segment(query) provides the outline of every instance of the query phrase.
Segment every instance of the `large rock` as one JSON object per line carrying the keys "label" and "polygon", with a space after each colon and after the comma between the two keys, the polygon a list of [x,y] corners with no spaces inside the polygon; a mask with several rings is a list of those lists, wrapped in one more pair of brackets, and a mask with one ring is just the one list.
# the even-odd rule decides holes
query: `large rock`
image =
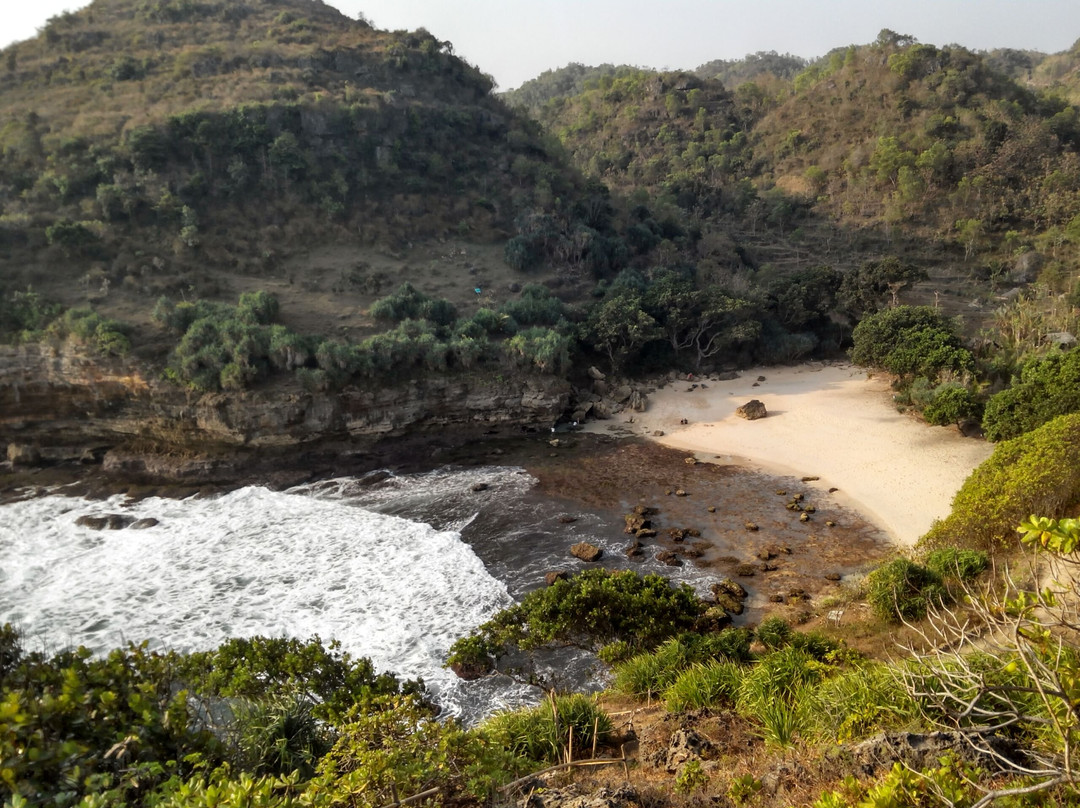
{"label": "large rock", "polygon": [[1024,756],[1015,741],[982,731],[973,730],[966,733],[959,731],[945,731],[922,734],[901,732],[878,735],[865,741],[836,749],[830,756],[855,768],[852,773],[863,776],[890,769],[899,762],[916,771],[935,765],[943,756],[949,756],[998,769],[1000,759],[1019,761]]}
{"label": "large rock", "polygon": [[628,405],[634,412],[643,412],[647,409],[648,400],[646,395],[640,391],[634,390],[631,394],[628,401]]}
{"label": "large rock", "polygon": [[587,371],[590,378],[595,381],[602,381],[606,379],[606,375],[594,366],[590,366]]}
{"label": "large rock", "polygon": [[686,763],[692,760],[700,760],[711,752],[713,745],[706,737],[692,728],[687,727],[676,730],[673,734],[667,749],[657,755],[656,764],[670,773],[674,773]]}
{"label": "large rock", "polygon": [[38,465],[41,461],[41,454],[38,448],[32,445],[11,443],[7,447],[7,458],[14,466],[33,466]]}
{"label": "large rock", "polygon": [[767,412],[764,404],[760,400],[754,399],[737,408],[736,413],[739,416],[748,420],[755,420],[767,417]]}
{"label": "large rock", "polygon": [[591,793],[585,790],[585,785],[575,784],[563,789],[535,788],[525,789],[529,795],[521,803],[522,808],[635,808],[641,804],[641,799],[637,791],[628,783],[614,789],[603,787]]}
{"label": "large rock", "polygon": [[583,541],[572,546],[570,550],[571,554],[583,561],[588,562],[596,562],[602,555],[602,550],[596,546]]}

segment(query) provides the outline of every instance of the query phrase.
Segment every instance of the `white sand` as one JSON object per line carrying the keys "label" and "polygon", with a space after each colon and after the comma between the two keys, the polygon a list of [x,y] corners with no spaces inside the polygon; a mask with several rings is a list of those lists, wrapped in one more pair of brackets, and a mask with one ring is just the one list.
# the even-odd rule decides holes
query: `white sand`
{"label": "white sand", "polygon": [[[665,445],[694,452],[699,460],[737,464],[783,476],[819,476],[811,485],[824,491],[835,486],[837,502],[852,507],[880,527],[896,542],[909,547],[930,527],[934,519],[948,515],[953,496],[973,469],[991,454],[992,447],[984,441],[962,437],[955,427],[933,427],[896,411],[886,379],[868,379],[865,371],[842,363],[809,363],[791,367],[754,369],[743,372],[738,380],[719,382],[705,380],[706,387],[687,392],[691,382],[673,382],[650,396],[646,413],[620,414],[611,421],[589,423],[590,431],[630,430],[635,434],[651,436],[659,429],[665,435],[652,438]],[[737,407],[754,398],[764,402],[769,416],[752,422],[734,415]],[[767,378],[756,387],[752,385],[760,375]]]}

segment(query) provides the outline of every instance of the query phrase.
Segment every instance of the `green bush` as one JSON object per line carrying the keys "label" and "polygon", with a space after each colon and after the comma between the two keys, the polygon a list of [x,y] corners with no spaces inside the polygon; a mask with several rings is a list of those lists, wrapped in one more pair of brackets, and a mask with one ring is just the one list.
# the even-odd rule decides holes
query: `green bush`
{"label": "green bush", "polygon": [[1040,426],[1059,416],[1080,411],[1080,350],[1074,349],[1069,351],[1054,353],[1044,358],[1032,361],[1023,368],[1019,382],[991,397],[987,403],[983,420],[983,426],[987,439],[995,442],[1015,438]]}
{"label": "green bush", "polygon": [[964,582],[972,580],[985,571],[989,566],[989,556],[985,552],[973,550],[964,550],[953,547],[945,547],[931,551],[925,558],[925,565],[943,578],[955,578]]}
{"label": "green bush", "polygon": [[756,638],[769,650],[776,650],[789,644],[793,632],[789,624],[780,617],[772,616],[763,620],[756,630]]}
{"label": "green bush", "polygon": [[919,548],[925,551],[951,546],[988,551],[1015,546],[1017,541],[1016,526],[1033,513],[1061,516],[1065,510],[1080,501],[1080,465],[1075,460],[1080,450],[1080,413],[1059,417],[1019,437],[997,444],[991,457],[974,470],[954,497],[951,512],[944,520],[936,521],[927,534],[920,539]]}
{"label": "green bush", "polygon": [[879,619],[889,622],[896,622],[902,619],[919,619],[925,616],[928,606],[940,603],[947,598],[941,575],[934,571],[904,558],[897,558],[878,567],[867,578],[867,597],[873,612]]}
{"label": "green bush", "polygon": [[933,425],[944,426],[961,423],[965,421],[979,419],[982,413],[982,406],[976,396],[967,388],[958,384],[948,383],[935,388],[932,399],[923,409],[923,416],[927,422]]}
{"label": "green bush", "polygon": [[70,309],[48,326],[47,333],[57,337],[72,337],[101,355],[110,356],[124,356],[132,349],[129,337],[130,327],[118,321],[103,317],[89,309]]}
{"label": "green bush", "polygon": [[553,327],[566,317],[566,306],[545,287],[538,284],[528,284],[522,290],[520,298],[507,302],[500,307],[499,312],[512,318],[514,322],[523,327],[538,326]]}
{"label": "green bush", "polygon": [[30,286],[24,291],[15,291],[8,294],[0,294],[0,340],[10,337],[15,337],[17,341],[30,341],[39,339],[48,324],[61,314],[62,308],[59,304],[50,303]]}
{"label": "green bush", "polygon": [[850,356],[855,364],[882,369],[899,376],[911,378],[920,375],[934,380],[944,371],[961,372],[973,368],[973,358],[969,351],[961,346],[953,325],[945,316],[930,306],[897,306],[868,316],[859,322],[852,333],[853,345]]}
{"label": "green bush", "polygon": [[[639,649],[651,649],[670,637],[692,629],[706,606],[687,585],[672,586],[667,579],[655,574],[641,576],[632,571],[609,572],[603,569],[591,569],[526,594],[520,603],[503,610],[469,636],[484,637],[498,656],[513,649],[530,650],[554,643],[568,643],[594,651],[607,644],[621,640]],[[452,654],[470,638],[462,638],[451,647]]]}
{"label": "green bush", "polygon": [[522,364],[534,367],[544,373],[559,375],[566,373],[571,365],[570,353],[574,343],[573,338],[550,329],[539,327],[531,327],[516,334],[507,341],[505,349],[507,354]]}

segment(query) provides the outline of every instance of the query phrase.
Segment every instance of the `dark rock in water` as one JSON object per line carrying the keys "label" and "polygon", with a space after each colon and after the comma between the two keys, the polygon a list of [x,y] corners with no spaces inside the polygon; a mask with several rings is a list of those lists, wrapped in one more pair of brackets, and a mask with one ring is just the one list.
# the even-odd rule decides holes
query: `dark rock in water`
{"label": "dark rock in water", "polygon": [[644,556],[643,546],[641,542],[635,540],[630,545],[625,548],[624,553],[629,559],[642,560]]}
{"label": "dark rock in water", "polygon": [[756,569],[754,565],[749,563],[740,563],[734,567],[733,572],[736,576],[743,577],[751,577],[755,575]]}
{"label": "dark rock in water", "polygon": [[681,566],[682,562],[674,551],[667,550],[662,550],[656,554],[655,559],[668,566]]}
{"label": "dark rock in water", "polygon": [[564,514],[559,516],[559,522],[565,524],[569,524],[573,523],[577,521],[577,516],[568,515]]}
{"label": "dark rock in water", "polygon": [[730,613],[721,605],[716,605],[708,608],[703,616],[708,625],[709,630],[715,631],[720,630],[730,625],[732,618]]}
{"label": "dark rock in water", "polygon": [[761,567],[762,571],[766,572],[770,572],[778,570],[778,566],[776,563],[769,561],[766,562],[762,563]]}
{"label": "dark rock in water", "polygon": [[765,548],[757,552],[757,556],[760,560],[765,561],[771,560],[775,557],[775,553],[771,549]]}
{"label": "dark rock in water", "polygon": [[357,480],[357,484],[363,486],[369,486],[378,484],[394,476],[389,471],[383,470],[378,470],[366,474]]}
{"label": "dark rock in water", "polygon": [[758,382],[764,382],[766,381],[766,377],[764,376],[758,376],[756,380]]}
{"label": "dark rock in water", "polygon": [[736,409],[736,414],[741,417],[748,420],[755,420],[767,417],[767,412],[764,404],[760,400],[754,399]]}
{"label": "dark rock in water", "polygon": [[748,596],[746,589],[736,582],[728,578],[726,578],[712,584],[709,588],[715,599],[717,599],[722,595],[729,596],[741,601],[746,599]]}
{"label": "dark rock in water", "polygon": [[580,542],[571,547],[570,551],[572,555],[586,562],[596,562],[602,555],[602,550],[594,545],[584,542]]}
{"label": "dark rock in water", "polygon": [[471,662],[467,663],[459,662],[455,662],[450,665],[451,670],[460,678],[466,681],[472,681],[483,677],[489,674],[492,670],[490,664],[485,664],[477,662]]}
{"label": "dark rock in water", "polygon": [[158,519],[150,517],[143,518],[136,521],[131,524],[131,529],[147,529],[156,526],[160,523]]}
{"label": "dark rock in water", "polygon": [[657,535],[657,530],[650,528],[644,528],[637,530],[634,534],[635,538],[642,539],[655,538]]}
{"label": "dark rock in water", "polygon": [[545,576],[545,583],[548,587],[554,585],[557,581],[564,580],[568,580],[569,574],[564,571],[550,571]]}
{"label": "dark rock in water", "polygon": [[470,488],[474,492],[481,492],[489,489],[489,484],[485,483],[476,483]]}
{"label": "dark rock in water", "polygon": [[119,514],[107,514],[102,516],[92,516],[86,515],[78,517],[75,522],[76,525],[87,527],[96,530],[117,530],[126,528],[135,521],[133,517]]}

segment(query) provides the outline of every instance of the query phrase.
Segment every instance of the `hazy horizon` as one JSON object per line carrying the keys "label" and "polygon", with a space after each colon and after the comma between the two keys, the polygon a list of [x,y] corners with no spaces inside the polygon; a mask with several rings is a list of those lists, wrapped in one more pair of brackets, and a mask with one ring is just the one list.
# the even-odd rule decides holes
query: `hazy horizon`
{"label": "hazy horizon", "polygon": [[[452,41],[458,54],[495,78],[501,90],[512,89],[544,72],[573,62],[627,64],[663,69],[691,69],[715,59],[737,59],[758,51],[784,52],[811,59],[845,45],[870,43],[884,27],[915,37],[920,41],[938,45],[956,43],[979,51],[1006,47],[1052,53],[1067,50],[1080,36],[1080,4],[1072,0],[918,0],[866,3],[861,0],[824,0],[815,4],[799,0],[760,0],[753,4],[728,0],[668,0],[662,4],[630,0],[549,0],[544,4],[482,0],[332,0],[328,3],[354,19],[361,11],[376,27],[393,30],[424,27],[441,39]],[[37,3],[7,10],[0,46],[31,38],[50,16],[90,5],[70,0],[41,0]]]}

